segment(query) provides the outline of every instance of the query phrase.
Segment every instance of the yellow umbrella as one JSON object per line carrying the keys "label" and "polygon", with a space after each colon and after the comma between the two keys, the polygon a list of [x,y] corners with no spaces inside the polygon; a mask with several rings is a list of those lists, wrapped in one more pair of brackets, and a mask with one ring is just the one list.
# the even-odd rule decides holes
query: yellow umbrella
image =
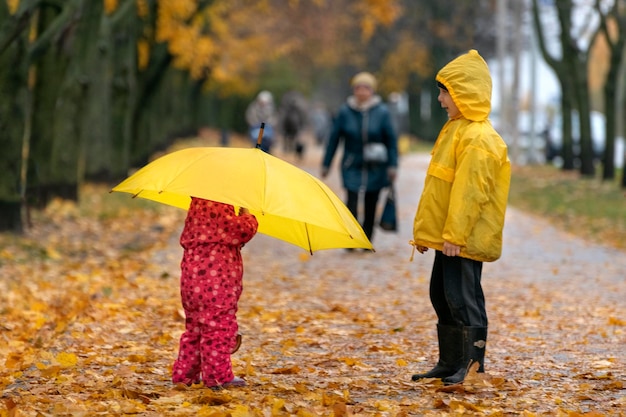
{"label": "yellow umbrella", "polygon": [[192,196],[248,208],[257,218],[259,225],[258,232],[295,244],[312,253],[316,250],[338,248],[373,248],[358,222],[340,199],[321,181],[307,172],[256,148],[195,147],[174,152],[159,158],[145,166],[116,186],[111,191],[131,193],[134,197],[145,198],[188,210]]}

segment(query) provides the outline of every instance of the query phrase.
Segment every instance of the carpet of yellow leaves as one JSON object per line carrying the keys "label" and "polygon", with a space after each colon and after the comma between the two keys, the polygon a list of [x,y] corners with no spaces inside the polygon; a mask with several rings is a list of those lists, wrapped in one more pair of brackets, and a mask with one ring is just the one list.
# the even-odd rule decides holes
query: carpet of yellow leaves
{"label": "carpet of yellow leaves", "polygon": [[[322,251],[311,256],[297,248],[259,234],[244,248],[245,286],[238,315],[244,345],[233,357],[234,372],[248,381],[248,387],[215,392],[200,385],[182,388],[171,385],[170,372],[184,323],[178,292],[178,265],[181,253],[176,241],[185,215],[181,210],[130,200],[113,210],[106,207],[112,196],[105,187],[86,185],[80,207],[59,201],[33,217],[33,227],[23,236],[0,234],[0,416],[205,416],[209,417],[286,416],[588,416],[626,416],[625,292],[623,252],[584,247],[591,260],[563,244],[577,244],[533,218],[513,211],[507,249],[501,261],[485,266],[484,281],[491,323],[485,375],[471,371],[464,385],[445,387],[437,380],[410,382],[411,374],[431,367],[436,359],[435,318],[428,300],[428,279],[432,253],[408,262],[410,249],[406,242],[418,193],[408,191],[422,180],[417,178],[401,177],[400,234],[378,232],[375,238],[377,253]],[[542,242],[547,232],[552,240]]]}

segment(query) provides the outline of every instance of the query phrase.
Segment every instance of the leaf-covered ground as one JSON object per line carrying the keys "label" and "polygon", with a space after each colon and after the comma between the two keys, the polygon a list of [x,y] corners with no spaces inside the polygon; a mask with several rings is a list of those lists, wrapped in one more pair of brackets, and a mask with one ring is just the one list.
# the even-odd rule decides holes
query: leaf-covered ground
{"label": "leaf-covered ground", "polygon": [[[546,220],[512,209],[508,211],[503,258],[484,267],[483,279],[490,322],[485,375],[472,373],[463,386],[443,387],[437,380],[410,382],[412,373],[429,369],[436,360],[435,317],[427,295],[432,251],[409,262],[411,226],[428,156],[404,155],[397,187],[402,229],[397,234],[379,231],[373,240],[377,253],[322,251],[311,256],[300,249],[259,234],[245,248],[245,286],[238,317],[244,345],[233,357],[234,372],[248,381],[248,387],[215,392],[198,385],[183,389],[170,384],[170,371],[184,323],[178,292],[178,265],[181,253],[177,243],[185,212],[108,193],[107,187],[88,186],[81,207],[59,201],[33,218],[33,226],[25,236],[0,235],[0,416],[376,416],[468,415],[523,416],[626,416],[626,252],[593,244],[552,227]],[[105,212],[98,210],[112,199],[129,203],[126,208]],[[311,151],[305,167],[316,173],[320,153]],[[342,196],[336,177],[330,179],[331,186]]]}

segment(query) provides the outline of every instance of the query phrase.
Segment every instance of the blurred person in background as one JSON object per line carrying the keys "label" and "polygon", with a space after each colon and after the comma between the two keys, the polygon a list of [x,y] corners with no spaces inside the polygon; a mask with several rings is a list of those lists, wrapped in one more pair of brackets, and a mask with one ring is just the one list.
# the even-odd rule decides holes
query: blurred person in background
{"label": "blurred person in background", "polygon": [[[343,185],[347,193],[347,206],[356,219],[361,219],[360,222],[367,237],[372,241],[376,214],[376,209],[381,189],[390,186],[396,178],[398,166],[397,138],[388,108],[376,93],[377,81],[370,72],[360,72],[353,77],[351,83],[353,93],[340,108],[334,121],[327,143],[322,163],[321,177],[325,178],[328,174],[334,157],[340,145],[344,146],[340,166]],[[362,201],[363,215],[359,216],[360,199]]]}
{"label": "blurred person in background", "polygon": [[276,111],[273,96],[268,90],[262,90],[257,96],[247,107],[245,115],[246,121],[249,127],[249,134],[251,142],[256,145],[261,124],[265,123],[261,145],[261,149],[269,154],[274,141],[274,127],[276,123]]}
{"label": "blurred person in background", "polygon": [[330,132],[331,122],[331,116],[325,107],[323,103],[317,101],[313,106],[310,116],[311,122],[314,132],[316,143],[318,145],[324,145],[327,143],[327,139]]}
{"label": "blurred person in background", "polygon": [[303,157],[305,146],[300,134],[307,124],[307,102],[303,95],[297,91],[292,90],[284,94],[281,100],[279,115],[280,117],[280,127],[283,137],[283,147],[286,152],[294,152],[300,160]]}

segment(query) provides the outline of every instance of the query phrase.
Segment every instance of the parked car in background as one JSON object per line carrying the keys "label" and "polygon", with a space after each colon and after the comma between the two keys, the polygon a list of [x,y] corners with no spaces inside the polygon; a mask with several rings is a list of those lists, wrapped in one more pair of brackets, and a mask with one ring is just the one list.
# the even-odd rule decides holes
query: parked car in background
{"label": "parked car in background", "polygon": [[[517,113],[518,131],[518,139],[517,143],[518,157],[517,164],[550,162],[557,166],[562,166],[563,162],[562,153],[562,121],[561,114],[557,113],[550,117],[544,112],[537,112],[533,118],[530,112],[522,110]],[[596,111],[590,113],[592,137],[592,147],[595,159],[599,160],[603,157],[605,148],[605,138],[606,121],[603,113]],[[490,117],[493,125],[502,136],[509,148],[512,155],[514,144],[514,136],[511,131],[502,121],[499,112],[493,112]],[[580,129],[577,111],[572,111],[572,136],[574,156],[577,161],[580,157]],[[624,150],[626,143],[624,137],[617,137],[615,141],[615,168],[624,168],[625,160]]]}
{"label": "parked car in background", "polygon": [[[557,112],[548,128],[546,136],[546,160],[560,166],[562,163],[562,149],[563,145],[562,128],[562,114]],[[592,149],[594,154],[594,158],[601,159],[603,155],[605,147],[605,135],[606,123],[604,114],[597,111],[591,111],[590,115],[592,142]],[[577,111],[572,111],[572,134],[573,152],[575,159],[579,159],[581,150],[580,143],[580,133],[579,116]]]}
{"label": "parked car in background", "polygon": [[517,148],[516,163],[520,164],[535,163],[545,163],[545,158],[546,136],[545,132],[548,125],[548,120],[545,112],[537,112],[533,115],[530,111],[520,110],[517,114],[517,143],[515,143],[515,136],[510,125],[508,127],[503,121],[499,113],[495,111],[491,114],[490,119],[494,127],[500,134],[508,145],[510,154],[513,155],[515,147]]}

